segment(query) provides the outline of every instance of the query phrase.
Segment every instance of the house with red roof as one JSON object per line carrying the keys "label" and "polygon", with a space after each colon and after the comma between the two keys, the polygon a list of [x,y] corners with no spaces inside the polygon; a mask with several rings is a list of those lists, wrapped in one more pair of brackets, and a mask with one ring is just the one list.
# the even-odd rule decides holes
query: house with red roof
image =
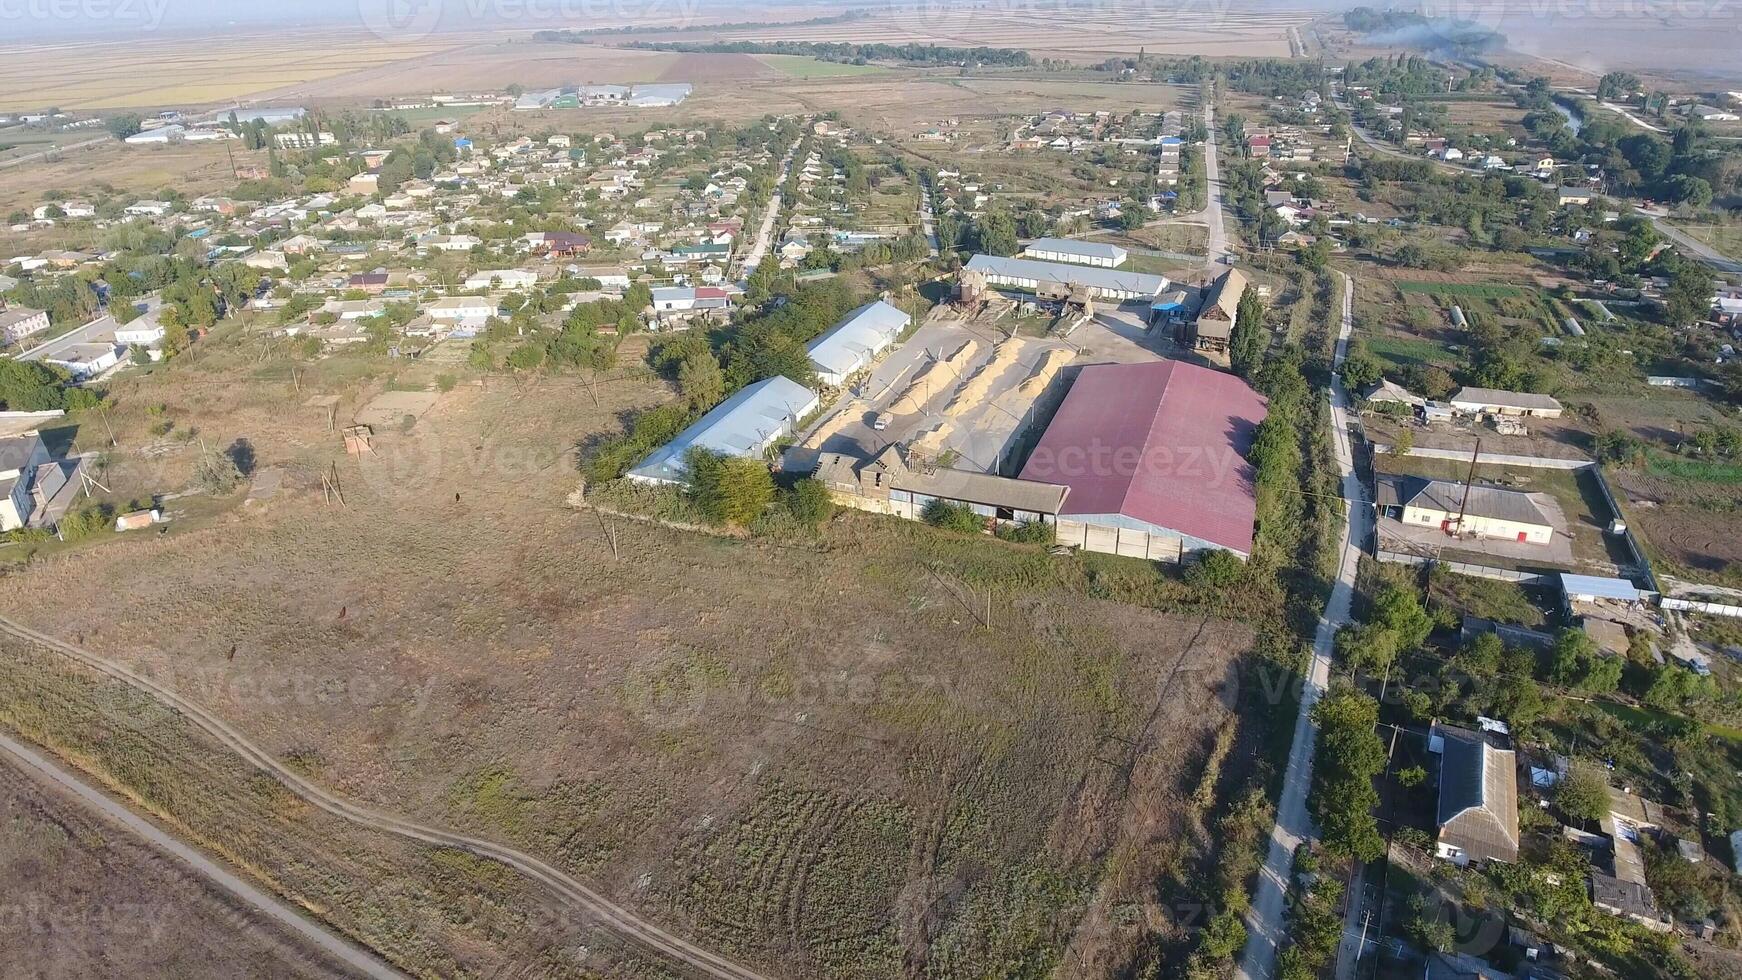
{"label": "house with red roof", "polygon": [[1245,560],[1253,548],[1256,505],[1254,470],[1246,459],[1267,409],[1266,400],[1238,376],[1180,361],[1165,360],[1143,363],[1084,366],[1021,473],[1021,479],[1066,486],[1070,489],[1057,520],[1057,541],[1087,550],[1176,563],[1198,552],[1220,548]]}

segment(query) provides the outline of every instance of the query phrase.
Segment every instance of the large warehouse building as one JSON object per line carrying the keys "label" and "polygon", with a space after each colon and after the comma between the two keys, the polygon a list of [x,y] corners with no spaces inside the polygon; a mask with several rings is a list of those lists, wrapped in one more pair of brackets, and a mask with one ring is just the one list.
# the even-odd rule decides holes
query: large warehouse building
{"label": "large warehouse building", "polygon": [[1086,550],[1173,562],[1204,550],[1222,549],[1246,559],[1253,546],[1256,503],[1253,470],[1246,460],[1257,429],[1267,414],[1266,400],[1237,376],[1179,361],[1165,361],[1084,366],[1020,475],[1025,480],[1064,485],[1070,489],[1057,520],[1057,541]]}
{"label": "large warehouse building", "polygon": [[1035,292],[1044,286],[1067,288],[1077,286],[1087,287],[1098,300],[1152,300],[1167,288],[1169,280],[1163,276],[1111,269],[1030,259],[976,254],[965,267],[982,275],[988,284]]}
{"label": "large warehouse building", "polygon": [[819,406],[817,394],[784,377],[777,376],[747,386],[725,400],[625,474],[630,479],[648,483],[682,484],[687,480],[686,454],[693,448],[701,447],[726,456],[755,457],[765,452],[775,441],[792,431],[800,420]]}
{"label": "large warehouse building", "polygon": [[894,343],[911,322],[910,315],[890,304],[879,299],[855,310],[836,325],[811,342],[807,348],[813,370],[825,385],[841,386],[849,376],[869,366],[875,357]]}
{"label": "large warehouse building", "polygon": [[1126,262],[1128,254],[1124,248],[1108,243],[1081,241],[1058,238],[1042,238],[1034,240],[1023,249],[1023,256],[1038,260],[1079,264],[1107,268],[1118,268]]}

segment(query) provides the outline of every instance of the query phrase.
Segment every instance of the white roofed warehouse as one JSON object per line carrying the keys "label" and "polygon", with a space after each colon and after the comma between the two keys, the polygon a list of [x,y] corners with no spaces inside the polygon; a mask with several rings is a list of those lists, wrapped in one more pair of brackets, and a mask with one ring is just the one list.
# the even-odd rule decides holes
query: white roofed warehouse
{"label": "white roofed warehouse", "polygon": [[1033,241],[1023,249],[1023,256],[1039,260],[1070,263],[1107,268],[1118,268],[1126,262],[1128,254],[1125,249],[1113,244],[1057,238],[1043,238]]}
{"label": "white roofed warehouse", "polygon": [[972,257],[966,268],[982,275],[988,284],[1034,292],[1043,287],[1085,287],[1098,299],[1119,301],[1136,300],[1152,300],[1167,288],[1169,280],[1163,276],[1064,263],[978,254]]}
{"label": "white roofed warehouse", "polygon": [[825,385],[842,386],[847,378],[869,366],[878,354],[893,345],[912,321],[908,314],[889,303],[879,300],[854,310],[839,323],[812,341],[807,348],[813,370]]}
{"label": "white roofed warehouse", "polygon": [[789,379],[779,376],[751,384],[736,392],[626,473],[627,478],[645,483],[680,484],[687,482],[686,456],[690,449],[699,447],[724,456],[753,458],[761,455],[779,439],[793,431],[800,420],[819,407],[818,394]]}

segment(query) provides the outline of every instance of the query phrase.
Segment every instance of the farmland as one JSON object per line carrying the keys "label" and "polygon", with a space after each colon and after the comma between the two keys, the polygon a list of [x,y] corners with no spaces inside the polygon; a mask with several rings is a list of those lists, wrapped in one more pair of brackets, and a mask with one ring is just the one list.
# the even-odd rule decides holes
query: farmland
{"label": "farmland", "polygon": [[758,60],[794,78],[823,78],[877,74],[887,70],[877,66],[847,64],[800,56],[784,55],[759,55]]}
{"label": "farmland", "polygon": [[133,42],[80,45],[77,59],[69,64],[62,49],[35,47],[7,51],[0,73],[0,88],[10,106],[57,105],[68,110],[215,103],[353,73],[363,73],[438,50],[452,42],[384,43],[364,34],[365,40],[353,35],[310,34],[291,39],[278,35],[239,39],[223,45],[179,40],[155,43],[145,50]]}
{"label": "farmland", "polygon": [[[111,417],[124,447],[145,444],[152,419],[166,417],[222,445],[246,437],[263,467],[284,467],[287,490],[262,510],[190,498],[168,534],[41,556],[8,580],[8,612],[168,679],[325,783],[350,795],[531,849],[669,926],[733,955],[798,976],[886,976],[918,954],[937,972],[983,972],[1013,956],[1054,963],[1065,952],[1111,971],[1140,954],[1145,935],[1177,936],[1184,926],[1146,895],[1171,861],[1201,859],[1213,845],[1196,828],[1192,768],[1234,718],[1223,705],[1230,672],[1253,643],[1250,629],[1208,615],[1142,608],[1193,606],[1190,595],[1149,565],[1099,556],[1053,560],[1042,551],[859,515],[841,516],[814,541],[732,540],[604,519],[564,504],[576,482],[566,449],[616,426],[619,412],[665,399],[664,385],[629,372],[598,387],[599,404],[575,383],[454,389],[407,432],[383,432],[370,458],[338,461],[346,505],[325,505],[311,480],[338,453],[319,413],[300,408],[312,389],[339,393],[347,414],[377,388],[327,362],[292,387],[276,369],[247,368],[253,349],[218,336],[198,360],[150,376],[117,398]],[[322,905],[359,865],[351,852],[307,856],[331,881],[292,874],[267,820],[298,813],[280,802],[260,814],[235,787],[222,795],[262,869]],[[52,743],[63,701],[39,693],[66,682],[14,667],[0,708]],[[505,933],[414,941],[478,949],[478,965],[542,964],[550,949],[517,945],[511,925],[523,901],[495,891]],[[206,798],[207,775],[177,768],[155,778],[151,799],[206,843],[217,833],[203,810],[180,816],[185,800]],[[144,459],[121,451],[107,477],[117,485],[175,484],[189,463],[184,453]],[[417,880],[432,859],[385,848],[370,866],[385,881]],[[372,943],[400,952],[406,941],[370,930],[340,901],[333,916]],[[139,777],[137,761],[99,753],[94,763],[123,784]],[[1145,911],[1130,925],[1096,926],[1129,902]],[[403,958],[446,973],[425,944]],[[456,866],[456,881],[510,882]],[[957,894],[948,908],[912,895]]]}

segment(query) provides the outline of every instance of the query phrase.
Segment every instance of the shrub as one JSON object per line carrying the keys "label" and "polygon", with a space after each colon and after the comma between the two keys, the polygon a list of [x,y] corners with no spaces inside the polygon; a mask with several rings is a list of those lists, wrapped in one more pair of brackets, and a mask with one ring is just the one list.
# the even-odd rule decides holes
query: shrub
{"label": "shrub", "polygon": [[1193,586],[1205,588],[1224,588],[1232,585],[1240,579],[1244,566],[1232,553],[1219,549],[1206,551],[1186,568],[1185,579]]}
{"label": "shrub", "polygon": [[934,526],[964,533],[983,533],[985,529],[986,519],[966,504],[955,504],[939,499],[934,499],[923,509],[922,516],[925,522]]}
{"label": "shrub", "polygon": [[62,538],[69,543],[85,540],[111,529],[113,520],[112,509],[107,505],[98,504],[69,514],[60,521],[58,527]]}
{"label": "shrub", "polygon": [[1053,526],[1043,521],[1024,521],[1011,524],[1000,524],[995,529],[995,535],[1001,539],[1017,543],[1050,544],[1055,540],[1055,530]]}
{"label": "shrub", "polygon": [[744,527],[756,520],[773,500],[775,493],[772,477],[767,466],[760,460],[724,456],[694,447],[686,457],[692,495],[703,513],[714,522]]}
{"label": "shrub", "polygon": [[797,522],[813,530],[833,516],[835,505],[826,487],[818,480],[804,477],[782,495],[782,504]]}

